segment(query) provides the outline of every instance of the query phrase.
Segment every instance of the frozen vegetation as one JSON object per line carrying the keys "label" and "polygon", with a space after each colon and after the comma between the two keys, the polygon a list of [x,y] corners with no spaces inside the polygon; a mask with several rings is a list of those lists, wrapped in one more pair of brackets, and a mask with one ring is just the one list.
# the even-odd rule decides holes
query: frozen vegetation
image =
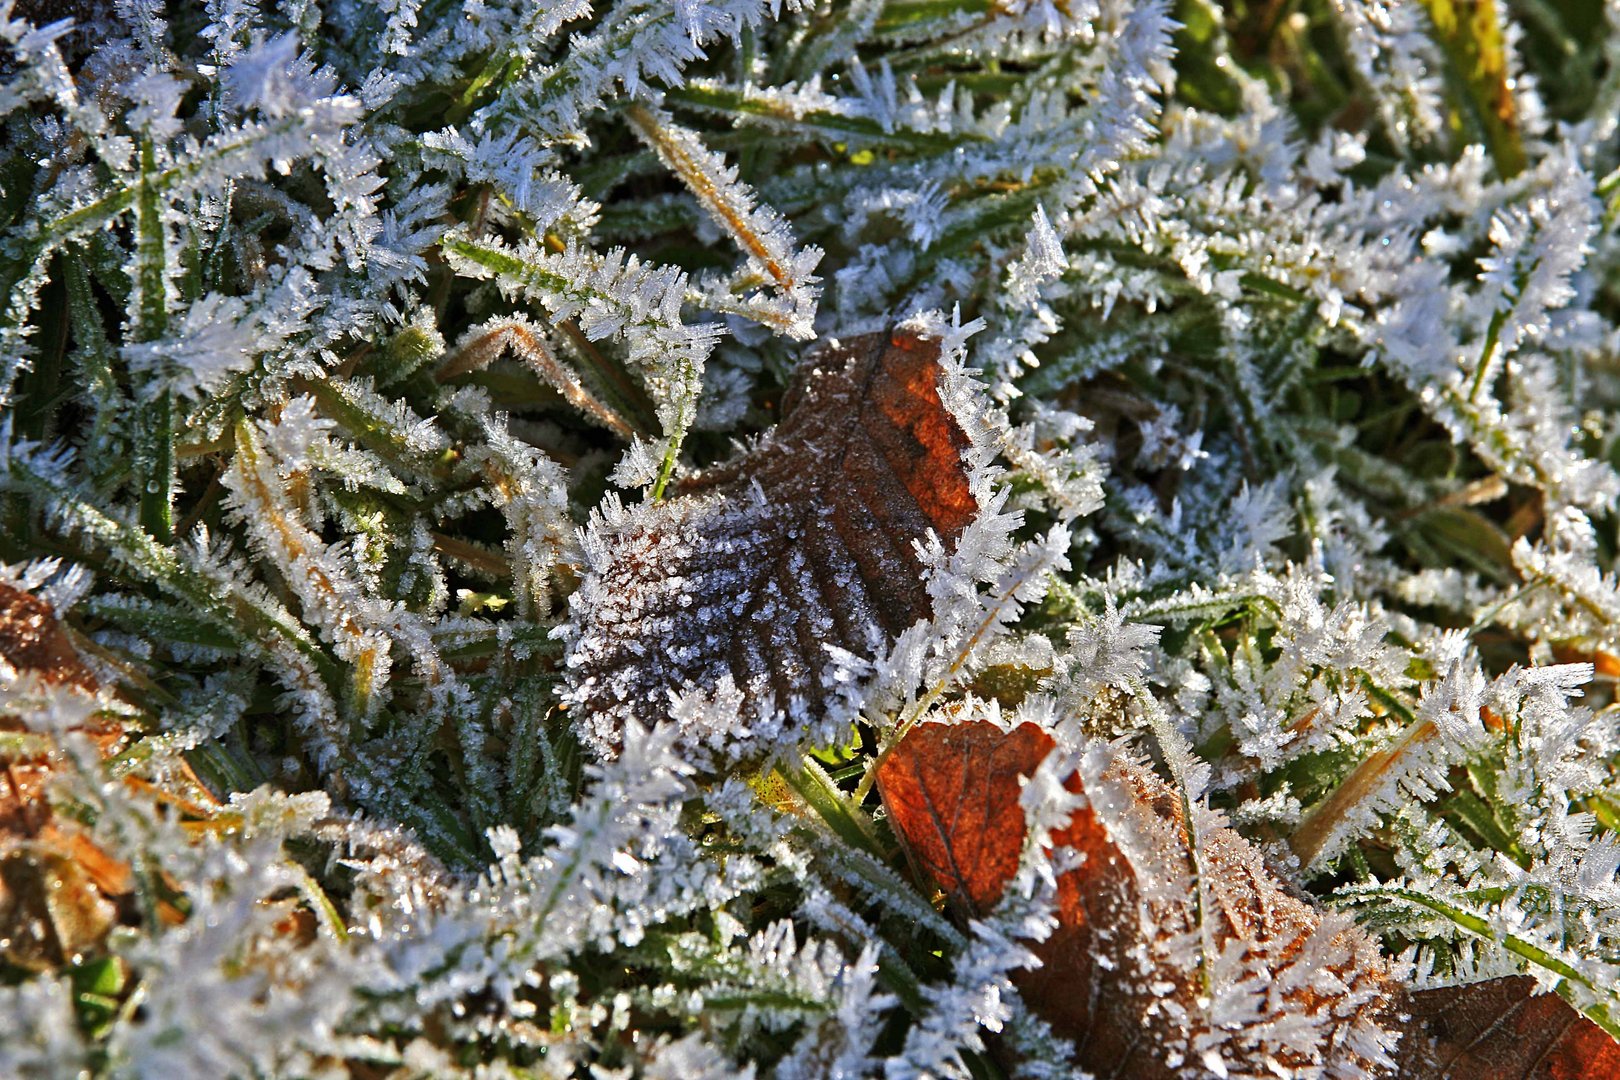
{"label": "frozen vegetation", "polygon": [[[0,581],[64,627],[55,661],[0,664],[0,757],[45,779],[0,803],[0,1077],[979,1077],[1068,1075],[1073,1032],[1047,1022],[1014,985],[1052,930],[1072,852],[1049,842],[1079,805],[1124,835],[1163,828],[1129,807],[1129,792],[1167,785],[1190,844],[1188,868],[1140,878],[1155,964],[1200,974],[1195,1003],[1143,1035],[1162,1076],[1376,1077],[1394,1068],[1401,1036],[1384,987],[1454,986],[1518,972],[1620,1034],[1620,564],[1620,2],[1421,0],[602,0],[0,0]],[[1002,898],[975,920],[954,918],[898,841],[876,772],[909,731],[965,720],[1040,727],[1087,795],[1044,764],[1022,790],[1029,833]],[[1202,835],[1233,865],[1272,875],[1303,930],[1286,974],[1209,938]],[[1353,954],[1380,974],[1328,990],[1311,980]],[[897,481],[882,442],[892,428],[917,436]],[[1278,1009],[1272,983],[1349,1004]]]}

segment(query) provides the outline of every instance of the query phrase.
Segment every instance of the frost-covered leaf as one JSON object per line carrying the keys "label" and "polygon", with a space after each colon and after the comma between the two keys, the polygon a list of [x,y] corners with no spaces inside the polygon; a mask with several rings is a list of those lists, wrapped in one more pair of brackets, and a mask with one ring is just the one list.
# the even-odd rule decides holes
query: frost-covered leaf
{"label": "frost-covered leaf", "polygon": [[[1028,1007],[1074,1043],[1080,1066],[1121,1078],[1260,1074],[1271,1064],[1326,1077],[1359,1077],[1389,1064],[1393,1030],[1394,973],[1371,939],[1341,916],[1323,913],[1293,895],[1267,868],[1259,852],[1227,827],[1205,830],[1192,849],[1181,800],[1174,789],[1117,745],[1093,742],[1083,747],[1068,788],[1084,798],[1067,825],[1052,831],[1052,846],[1080,861],[1058,879],[1056,931],[1034,949],[1041,966],[1013,977]],[[881,764],[877,782],[896,830],[919,867],[971,918],[986,914],[1009,880],[1024,838],[1023,786],[1057,743],[1033,723],[1008,731],[990,722],[920,725]]]}
{"label": "frost-covered leaf", "polygon": [[631,718],[649,726],[673,714],[693,740],[732,756],[755,752],[810,734],[830,734],[848,686],[840,685],[831,647],[870,656],[932,610],[919,545],[931,534],[950,545],[980,511],[964,459],[973,443],[940,387],[950,378],[937,341],[903,329],[839,342],[809,355],[782,403],[782,421],[747,454],[690,479],[674,499],[627,508],[612,505],[594,517],[585,537],[588,573],[571,601],[567,664],[580,733],[603,751],[617,746],[622,725]]}

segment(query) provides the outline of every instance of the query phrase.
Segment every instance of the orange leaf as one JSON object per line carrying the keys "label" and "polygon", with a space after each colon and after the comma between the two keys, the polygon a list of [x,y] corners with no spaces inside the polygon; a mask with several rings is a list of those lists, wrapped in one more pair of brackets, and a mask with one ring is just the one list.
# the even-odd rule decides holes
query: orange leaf
{"label": "orange leaf", "polygon": [[1021,778],[1029,777],[1054,746],[1052,738],[1033,725],[1024,725],[1009,734],[987,722],[954,724],[926,724],[917,728],[878,767],[877,783],[890,817],[918,871],[938,886],[959,915],[968,919],[986,914],[1016,871],[1025,832],[1024,814],[1019,804]]}
{"label": "orange leaf", "polygon": [[696,691],[728,701],[739,713],[768,722],[778,708],[800,725],[820,716],[841,688],[832,677],[828,645],[870,656],[931,610],[915,543],[931,532],[953,542],[979,510],[963,458],[970,437],[939,395],[943,369],[938,342],[901,331],[855,338],[813,354],[796,372],[778,427],[753,450],[686,483],[678,497],[594,521],[588,542],[589,571],[574,598],[568,668],[587,737],[604,751],[615,747],[625,720],[651,725],[669,716],[671,691]]}
{"label": "orange leaf", "polygon": [[[55,967],[98,945],[118,918],[116,900],[131,893],[133,885],[128,865],[107,855],[70,821],[54,817],[44,795],[59,762],[51,753],[11,758],[0,775],[0,958],[27,969]],[[71,685],[90,694],[97,690],[97,679],[83,663],[48,603],[0,582],[0,656],[13,670],[34,672],[46,682]],[[116,724],[101,724],[87,730],[105,754],[118,744],[123,734]],[[16,718],[0,716],[0,731],[23,730]]]}
{"label": "orange leaf", "polygon": [[[1194,858],[1179,798],[1172,787],[1114,745],[1097,743],[1067,785],[1087,799],[1052,843],[1081,852],[1084,860],[1058,880],[1058,929],[1034,950],[1043,965],[1014,977],[1027,1005],[1076,1045],[1079,1067],[1121,1079],[1180,1076],[1189,1068],[1258,1075],[1269,1069],[1322,1069],[1326,1075],[1355,1075],[1378,1064],[1394,1037],[1386,1025],[1396,988],[1375,942],[1343,917],[1324,914],[1288,892],[1266,867],[1258,851],[1224,825],[1204,830]],[[1053,748],[1051,737],[1029,724],[1008,733],[986,722],[917,726],[883,761],[876,780],[894,828],[920,872],[944,890],[961,916],[986,914],[1012,876],[1026,832],[1019,786]]]}
{"label": "orange leaf", "polygon": [[1412,1016],[1401,1049],[1400,1080],[1611,1080],[1620,1076],[1620,1044],[1554,993],[1534,994],[1534,979],[1517,975],[1462,987],[1421,991],[1411,994],[1404,1007]]}

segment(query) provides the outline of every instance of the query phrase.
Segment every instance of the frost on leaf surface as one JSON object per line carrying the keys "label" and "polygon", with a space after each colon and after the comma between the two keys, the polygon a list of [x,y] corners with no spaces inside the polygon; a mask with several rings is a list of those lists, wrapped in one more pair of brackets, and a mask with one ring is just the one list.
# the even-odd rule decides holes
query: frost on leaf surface
{"label": "frost on leaf surface", "polygon": [[[1284,1076],[1355,1077],[1374,1075],[1391,1064],[1394,974],[1373,940],[1342,916],[1325,914],[1285,890],[1250,843],[1196,808],[1190,818],[1205,825],[1195,839],[1179,792],[1115,744],[1087,740],[1066,786],[1085,798],[1064,827],[1051,832],[1059,857],[1079,858],[1057,881],[1057,928],[1032,950],[1040,964],[1012,978],[1030,1009],[1075,1045],[1078,1065],[1096,1073],[1137,1078],[1264,1075],[1275,1064]],[[961,918],[987,916],[1011,887],[1025,833],[1024,786],[1057,746],[1052,736],[1028,722],[1010,731],[987,721],[924,724],[913,730],[879,766],[878,785],[897,833],[919,870],[941,888]]]}
{"label": "frost on leaf surface", "polygon": [[612,504],[593,517],[585,538],[588,572],[572,603],[567,669],[582,736],[605,752],[614,749],[627,719],[649,726],[674,715],[692,742],[739,756],[808,735],[827,734],[858,705],[858,689],[841,679],[834,648],[869,658],[932,610],[919,546],[931,533],[950,546],[980,510],[981,486],[971,466],[974,427],[954,411],[961,375],[943,362],[937,340],[903,329],[854,338],[815,352],[802,363],[783,401],[781,422],[754,450],[688,481],[676,498],[626,509]]}
{"label": "frost on leaf surface", "polygon": [[[830,1077],[1258,1077],[1611,1076],[1620,1005],[1620,1],[1329,0],[1305,5],[1119,0],[202,0],[0,0],[0,1024],[0,1077]],[[909,762],[938,814],[919,818],[897,784]]]}

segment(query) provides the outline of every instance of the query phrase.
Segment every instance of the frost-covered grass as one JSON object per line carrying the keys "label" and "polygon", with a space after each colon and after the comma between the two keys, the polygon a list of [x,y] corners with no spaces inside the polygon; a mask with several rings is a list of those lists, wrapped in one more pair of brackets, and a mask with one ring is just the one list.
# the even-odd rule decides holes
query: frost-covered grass
{"label": "frost-covered grass", "polygon": [[[1616,543],[1620,472],[1620,4],[1333,0],[1214,6],[1202,0],[336,0],[0,1],[0,578],[51,603],[101,686],[95,694],[0,665],[7,761],[53,744],[53,804],[130,876],[113,928],[46,962],[0,943],[0,1076],[566,1076],[596,1065],[652,1077],[989,1075],[1060,1068],[1062,1049],[1007,981],[1050,911],[1050,876],[1036,845],[996,915],[963,931],[909,875],[871,786],[872,764],[914,723],[939,716],[1015,715],[1082,740],[1131,736],[1201,810],[1234,823],[1288,881],[1376,932],[1417,986],[1523,971],[1620,1032],[1620,597]],[[687,692],[643,726],[642,706],[593,716],[577,673],[604,611],[638,613],[599,576],[632,521],[656,564],[680,480],[771,428],[789,375],[810,342],[905,322],[942,340],[945,403],[973,440],[962,464],[980,511],[955,545],[922,545],[931,618],[829,664],[839,709],[816,715]],[[109,759],[79,728],[98,712],[129,732]],[[612,626],[649,651],[671,644],[652,620]]]}

